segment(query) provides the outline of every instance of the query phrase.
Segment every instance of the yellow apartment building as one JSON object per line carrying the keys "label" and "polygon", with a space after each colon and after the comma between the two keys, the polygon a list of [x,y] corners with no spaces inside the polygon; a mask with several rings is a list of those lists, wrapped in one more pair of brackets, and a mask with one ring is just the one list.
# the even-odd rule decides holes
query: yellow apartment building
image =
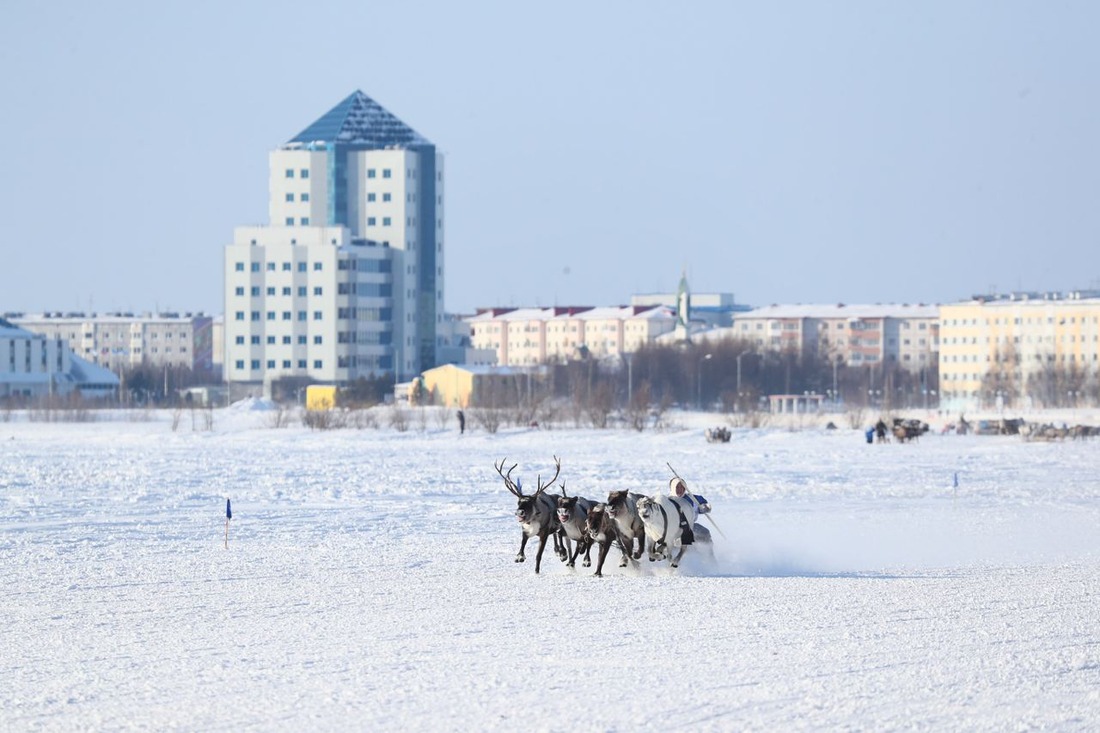
{"label": "yellow apartment building", "polygon": [[940,365],[941,407],[949,410],[1002,409],[1014,410],[1049,407],[1070,407],[1096,403],[1100,357],[1100,293],[1078,291],[1065,294],[1018,293],[1005,296],[980,297],[968,302],[940,306]]}

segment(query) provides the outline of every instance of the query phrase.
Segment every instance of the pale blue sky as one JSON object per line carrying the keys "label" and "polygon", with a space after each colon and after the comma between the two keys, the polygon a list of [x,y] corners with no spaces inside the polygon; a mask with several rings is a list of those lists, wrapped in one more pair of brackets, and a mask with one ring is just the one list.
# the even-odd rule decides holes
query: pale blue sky
{"label": "pale blue sky", "polygon": [[480,306],[623,303],[636,292],[673,291],[685,268],[693,290],[734,292],[739,303],[948,302],[990,290],[1100,287],[1100,2],[399,2],[5,2],[0,7],[0,133],[5,141],[0,189],[0,310],[222,310],[222,258],[235,226],[267,222],[267,154],[358,88],[433,142],[446,156],[446,308],[466,312]]}

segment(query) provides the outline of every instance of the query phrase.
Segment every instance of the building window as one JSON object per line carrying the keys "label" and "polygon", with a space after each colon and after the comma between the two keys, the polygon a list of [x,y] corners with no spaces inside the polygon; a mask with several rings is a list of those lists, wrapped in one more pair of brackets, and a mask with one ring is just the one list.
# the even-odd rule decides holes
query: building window
{"label": "building window", "polygon": [[292,293],[290,286],[286,286],[282,288],[281,294],[284,296],[290,296]]}
{"label": "building window", "polygon": [[320,296],[323,294],[323,290],[322,286],[316,286],[313,290],[313,294],[316,296]]}
{"label": "building window", "polygon": [[290,345],[291,343],[291,337],[288,335],[286,335],[282,337],[282,343],[285,345]]}
{"label": "building window", "polygon": [[302,193],[299,198],[301,202],[309,202],[310,200],[310,195],[307,191],[307,193]]}
{"label": "building window", "polygon": [[383,178],[387,179],[391,178],[392,174],[391,169],[383,169]]}
{"label": "building window", "polygon": [[282,363],[283,369],[287,369],[291,368],[291,361],[289,360],[284,360]]}
{"label": "building window", "polygon": [[236,262],[235,265],[235,271],[239,272],[243,272],[244,270],[244,263],[242,262]]}
{"label": "building window", "polygon": [[260,337],[257,335],[252,335],[250,338],[250,344],[253,345],[259,345],[260,343]]}
{"label": "building window", "polygon": [[301,360],[298,360],[298,368],[303,369],[307,368],[307,363],[305,359]]}
{"label": "building window", "polygon": [[266,343],[269,345],[274,345],[276,342],[276,337],[272,335],[270,335],[266,337]]}
{"label": "building window", "polygon": [[242,311],[237,311],[235,314],[235,319],[238,321],[243,321],[244,319],[244,312]]}
{"label": "building window", "polygon": [[299,286],[298,289],[298,296],[303,297],[307,296],[307,288],[304,286]]}
{"label": "building window", "polygon": [[250,317],[251,321],[259,321],[260,319],[260,313],[257,311],[252,311],[250,315]]}
{"label": "building window", "polygon": [[316,271],[321,271],[322,269],[322,263],[320,262],[314,262],[313,265],[313,270]]}
{"label": "building window", "polygon": [[313,314],[313,320],[317,321],[322,320],[323,315],[322,311],[314,311]]}
{"label": "building window", "polygon": [[307,319],[307,312],[305,311],[298,311],[297,316],[297,320],[300,321],[306,321]]}
{"label": "building window", "polygon": [[266,270],[272,272],[276,271],[276,263],[272,262],[268,262],[270,263],[266,263]]}
{"label": "building window", "polygon": [[367,220],[367,225],[370,226],[374,226],[376,223],[376,218],[374,217],[368,217]]}
{"label": "building window", "polygon": [[285,177],[288,178],[294,178],[294,170],[292,169],[286,169],[285,172]]}
{"label": "building window", "polygon": [[375,202],[376,200],[376,194],[372,192],[367,194],[367,201],[370,202]]}
{"label": "building window", "polygon": [[275,367],[275,360],[267,360],[266,365],[268,369],[274,369]]}
{"label": "building window", "polygon": [[367,170],[367,177],[368,179],[372,179],[376,178],[376,170],[372,168]]}
{"label": "building window", "polygon": [[292,270],[291,263],[289,262],[283,262],[282,265],[282,271],[288,272]]}
{"label": "building window", "polygon": [[259,286],[252,286],[250,289],[250,294],[254,297],[258,297],[260,294],[260,290]]}
{"label": "building window", "polygon": [[260,369],[260,361],[258,360],[251,360],[250,365],[251,365],[251,369],[256,370]]}
{"label": "building window", "polygon": [[259,272],[260,270],[260,263],[256,262],[252,262],[251,264],[250,262],[250,271],[253,272]]}
{"label": "building window", "polygon": [[323,339],[321,335],[316,335],[313,339],[313,343],[316,345],[320,345],[323,343]]}
{"label": "building window", "polygon": [[292,313],[289,311],[286,311],[282,312],[282,320],[285,321],[291,321],[292,319]]}
{"label": "building window", "polygon": [[244,336],[236,336],[235,340],[235,344],[240,345],[244,345],[245,341],[244,340]]}
{"label": "building window", "polygon": [[301,169],[300,172],[300,177],[303,179],[308,179],[309,177],[309,170],[307,169]]}
{"label": "building window", "polygon": [[301,217],[300,220],[300,224],[303,226],[309,226],[310,221],[309,217]]}
{"label": "building window", "polygon": [[292,202],[295,200],[294,197],[294,193],[289,192],[285,194],[285,201],[288,202]]}
{"label": "building window", "polygon": [[384,226],[390,226],[391,224],[391,218],[389,217],[383,217],[382,224]]}
{"label": "building window", "polygon": [[266,288],[266,295],[270,296],[274,296],[276,291],[274,286],[270,286]]}
{"label": "building window", "polygon": [[[299,335],[297,338],[297,343],[300,345],[307,345],[307,337],[303,335]],[[304,364],[301,365],[304,366]]]}
{"label": "building window", "polygon": [[306,272],[307,270],[307,263],[303,262],[299,262],[297,268],[298,272]]}
{"label": "building window", "polygon": [[271,321],[275,320],[276,319],[276,315],[274,311],[270,311],[266,312],[266,320]]}
{"label": "building window", "polygon": [[285,221],[285,225],[288,226],[293,226],[294,222],[294,217],[286,217]]}
{"label": "building window", "polygon": [[243,296],[244,294],[244,288],[242,287],[236,287],[235,290],[235,295],[239,296]]}
{"label": "building window", "polygon": [[323,364],[322,360],[315,360],[313,363],[315,369],[321,369],[323,368]]}
{"label": "building window", "polygon": [[387,202],[391,201],[391,194],[389,193],[383,193],[383,202]]}

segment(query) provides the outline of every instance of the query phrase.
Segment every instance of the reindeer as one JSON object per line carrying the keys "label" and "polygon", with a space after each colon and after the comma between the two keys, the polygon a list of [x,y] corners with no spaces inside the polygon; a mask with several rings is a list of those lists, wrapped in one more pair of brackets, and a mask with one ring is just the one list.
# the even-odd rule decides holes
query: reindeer
{"label": "reindeer", "polygon": [[[646,538],[644,524],[638,514],[637,507],[637,501],[642,498],[642,495],[622,490],[610,492],[607,503],[607,514],[614,522],[617,535],[623,554],[620,567],[626,567],[631,557],[635,560],[640,558],[645,547]],[[637,551],[633,550],[634,540],[637,540]]]}
{"label": "reindeer", "polygon": [[[671,566],[676,569],[686,550],[685,535],[685,527],[696,527],[697,512],[691,502],[679,497],[660,494],[650,497],[643,497],[637,501],[638,514],[645,526],[645,533],[650,541],[649,558],[650,562],[667,557],[671,557]],[[678,546],[679,551],[673,558],[670,553]]]}
{"label": "reindeer", "polygon": [[[602,568],[608,552],[613,543],[621,544],[621,539],[614,521],[607,511],[608,505],[604,503],[596,503],[587,514],[585,521],[585,531],[589,538],[590,542],[598,545],[599,549],[595,576],[602,577]],[[627,561],[624,553],[623,566]]]}
{"label": "reindeer", "polygon": [[514,464],[505,472],[504,468],[506,461],[494,466],[503,479],[508,490],[517,497],[518,502],[515,514],[522,531],[521,543],[515,562],[525,562],[525,547],[530,537],[538,536],[539,540],[535,569],[536,575],[540,572],[542,556],[548,536],[553,536],[556,554],[564,561],[566,552],[559,536],[561,527],[557,517],[555,502],[551,497],[543,494],[546,488],[553,484],[560,473],[560,459],[554,456],[556,471],[553,477],[544,484],[541,480],[541,475],[537,477],[537,491],[532,495],[524,495],[517,484],[509,476],[518,464]]}
{"label": "reindeer", "polygon": [[569,497],[566,492],[564,481],[560,486],[562,494],[557,500],[557,515],[567,552],[570,550],[570,540],[577,542],[576,550],[572,552],[567,562],[567,567],[575,567],[575,559],[583,550],[585,555],[582,566],[587,567],[591,566],[590,554],[592,540],[585,531],[585,520],[595,502],[591,500],[577,496]]}

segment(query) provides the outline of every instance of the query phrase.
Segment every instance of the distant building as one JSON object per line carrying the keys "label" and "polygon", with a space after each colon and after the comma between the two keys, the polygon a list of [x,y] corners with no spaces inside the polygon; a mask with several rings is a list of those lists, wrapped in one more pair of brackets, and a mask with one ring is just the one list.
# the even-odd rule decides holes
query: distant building
{"label": "distant building", "polygon": [[458,408],[492,406],[513,401],[517,393],[529,392],[537,382],[546,376],[537,367],[525,368],[457,365],[447,364],[424,372],[421,379],[411,385],[423,390],[422,398],[426,403]]}
{"label": "distant building", "polygon": [[498,366],[532,366],[588,358],[605,358],[634,352],[644,345],[655,341],[659,335],[673,332],[677,325],[677,314],[672,308],[661,306],[617,306],[601,307],[564,307],[503,309],[488,309],[466,319],[471,329],[471,343],[475,348],[494,351]]}
{"label": "distant building", "polygon": [[119,386],[119,378],[108,370],[74,355],[63,339],[34,333],[19,327],[0,317],[0,399],[43,397],[52,395],[62,397],[76,393],[89,398],[114,397]]}
{"label": "distant building", "polygon": [[14,314],[8,317],[12,323],[35,333],[65,341],[75,354],[88,361],[116,372],[132,367],[143,366],[160,367],[164,366],[189,368],[199,372],[209,372],[213,366],[213,319],[202,314],[182,313],[138,314],[118,312],[104,314],[75,312],[49,312],[40,314]]}
{"label": "distant building", "polygon": [[497,352],[492,349],[474,347],[471,338],[471,327],[465,316],[447,313],[442,318],[439,334],[438,359],[439,364],[458,364],[468,366],[492,366],[497,364]]}
{"label": "distant building", "polygon": [[942,406],[953,410],[1075,407],[1079,404],[1095,404],[1100,393],[1100,291],[1073,291],[1066,293],[1019,293],[975,296],[971,301],[940,306],[941,342],[939,361]]}
{"label": "distant building", "polygon": [[400,382],[438,364],[438,334],[443,316],[443,159],[433,144],[358,90],[269,155],[269,225],[237,228],[225,254],[225,376],[232,385],[262,385],[282,376],[345,384],[358,378],[391,374]]}
{"label": "distant building", "polygon": [[885,304],[863,305],[772,305],[737,314],[732,327],[709,332],[704,338],[736,338],[747,342],[759,351],[792,352],[801,358],[812,357],[851,367],[893,365],[914,373],[936,366],[939,349],[939,307],[934,305]]}
{"label": "distant building", "polygon": [[[752,310],[751,306],[735,303],[733,293],[696,293],[688,291],[687,304],[690,321],[707,328],[729,327],[735,315]],[[678,293],[655,293],[631,295],[630,304],[634,306],[649,306],[660,305],[678,309],[679,303]]]}

